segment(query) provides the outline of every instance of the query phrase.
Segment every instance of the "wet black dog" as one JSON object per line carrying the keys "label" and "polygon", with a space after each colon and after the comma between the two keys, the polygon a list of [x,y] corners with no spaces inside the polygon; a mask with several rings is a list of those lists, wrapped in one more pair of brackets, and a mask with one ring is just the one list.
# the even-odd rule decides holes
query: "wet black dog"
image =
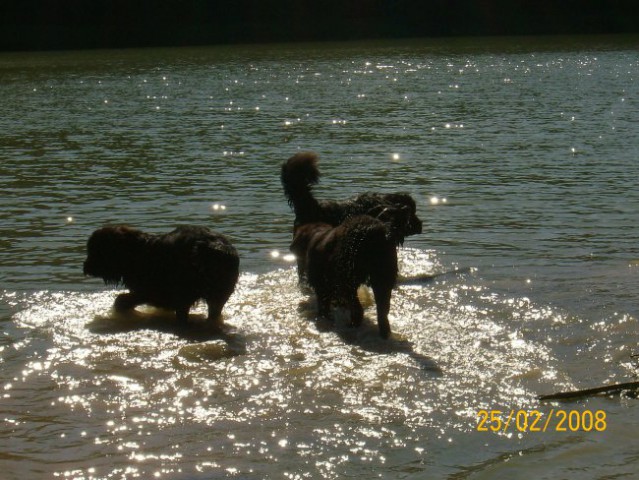
{"label": "wet black dog", "polygon": [[[405,237],[422,233],[422,221],[416,216],[416,203],[410,195],[405,193],[393,193],[389,194],[373,193],[364,193],[344,201],[334,201],[330,200],[318,201],[312,193],[312,187],[319,182],[318,156],[312,152],[300,152],[287,160],[283,165],[281,171],[281,181],[287,198],[295,213],[295,226],[318,222],[338,226],[348,218],[359,215],[368,215],[378,218],[383,211],[386,219],[392,219],[393,236],[399,244],[403,243]],[[392,218],[396,211],[404,223]],[[379,218],[387,224],[387,220]]]}
{"label": "wet black dog", "polygon": [[122,285],[129,289],[129,293],[119,294],[114,303],[115,311],[125,311],[142,304],[175,310],[179,322],[186,322],[190,308],[200,299],[204,299],[208,307],[208,320],[216,328],[222,328],[221,310],[234,290],[239,274],[239,258],[236,250],[227,238],[204,227],[190,226],[180,226],[168,234],[153,235],[125,226],[106,226],[95,231],[90,237],[87,244],[87,258],[84,264],[84,274],[102,278],[107,284]]}
{"label": "wet black dog", "polygon": [[331,303],[344,304],[349,308],[352,326],[359,326],[363,319],[363,310],[357,295],[357,290],[360,285],[367,284],[371,286],[375,299],[379,332],[383,338],[388,338],[391,332],[388,317],[392,291],[396,283],[398,270],[396,240],[384,222],[370,216],[363,215],[349,218],[336,228],[327,223],[309,223],[297,227],[290,249],[297,257],[307,274],[307,280],[317,296],[319,315],[329,319]]}

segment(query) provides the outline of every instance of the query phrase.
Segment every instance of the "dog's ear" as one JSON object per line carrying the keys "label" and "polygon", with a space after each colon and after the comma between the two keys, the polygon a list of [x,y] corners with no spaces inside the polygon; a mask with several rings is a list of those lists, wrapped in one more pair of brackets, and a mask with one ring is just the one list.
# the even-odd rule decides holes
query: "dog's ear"
{"label": "dog's ear", "polygon": [[409,225],[412,214],[411,208],[407,205],[391,207],[386,207],[381,210],[376,217],[377,219],[381,221],[387,226],[388,234],[387,233],[388,238],[393,240],[398,245],[402,245],[407,232],[409,229]]}

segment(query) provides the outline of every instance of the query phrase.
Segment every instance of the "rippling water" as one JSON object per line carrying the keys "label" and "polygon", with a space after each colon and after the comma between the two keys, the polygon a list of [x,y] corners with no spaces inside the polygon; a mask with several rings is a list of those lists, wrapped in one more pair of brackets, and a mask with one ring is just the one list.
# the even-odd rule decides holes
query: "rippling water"
{"label": "rippling water", "polygon": [[[550,39],[470,40],[0,55],[0,273],[1,431],[0,466],[9,478],[426,478],[631,478],[635,475],[637,403],[628,397],[594,398],[563,404],[539,403],[537,394],[631,380],[637,372],[639,243],[637,182],[639,63],[636,38]],[[323,177],[315,192],[322,198],[342,198],[366,190],[409,192],[416,198],[425,233],[408,239],[400,254],[400,274],[443,274],[427,285],[400,285],[394,294],[390,319],[395,336],[387,342],[378,338],[370,295],[362,291],[369,321],[357,332],[347,327],[343,312],[334,327],[315,318],[315,301],[299,291],[288,251],[293,218],[278,181],[281,162],[301,148],[319,152]],[[116,292],[80,274],[87,235],[105,223],[126,223],[157,233],[184,223],[205,224],[231,237],[242,256],[242,277],[223,314],[233,329],[222,338],[206,331],[203,304],[191,314],[192,327],[180,330],[171,314],[150,308],[119,316],[110,310]],[[478,411],[605,411],[607,423],[604,431],[478,432]]]}

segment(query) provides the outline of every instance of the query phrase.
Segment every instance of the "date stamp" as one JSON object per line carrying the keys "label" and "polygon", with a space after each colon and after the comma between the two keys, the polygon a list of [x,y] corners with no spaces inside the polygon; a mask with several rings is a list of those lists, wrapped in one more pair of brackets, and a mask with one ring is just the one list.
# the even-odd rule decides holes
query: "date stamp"
{"label": "date stamp", "polygon": [[607,427],[607,416],[604,410],[574,410],[552,409],[547,412],[536,410],[511,409],[506,411],[498,410],[479,410],[477,414],[478,420],[476,430],[483,432],[505,433],[512,432],[546,432],[550,431],[561,432],[588,432],[592,431],[601,432],[605,431]]}

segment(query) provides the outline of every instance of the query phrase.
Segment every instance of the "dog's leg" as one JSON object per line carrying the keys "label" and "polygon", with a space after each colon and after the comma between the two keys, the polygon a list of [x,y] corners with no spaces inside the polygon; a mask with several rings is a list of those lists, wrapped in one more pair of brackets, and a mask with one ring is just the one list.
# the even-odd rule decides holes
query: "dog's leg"
{"label": "dog's leg", "polygon": [[331,301],[330,295],[328,293],[325,289],[320,287],[321,288],[315,288],[316,297],[317,297],[318,312],[318,316],[328,319],[331,319],[330,313]]}
{"label": "dog's leg", "polygon": [[122,312],[130,310],[145,302],[137,295],[133,293],[124,293],[117,296],[114,302],[114,309],[118,312]]}
{"label": "dog's leg", "polygon": [[208,293],[204,298],[208,309],[207,323],[215,329],[221,331],[223,330],[224,324],[222,316],[222,311],[233,292],[237,281],[237,273],[234,277],[231,271],[231,275],[225,280],[223,284],[210,289]]}
{"label": "dog's leg", "polygon": [[208,313],[207,322],[216,330],[222,330],[223,328],[222,309],[225,302],[221,302],[211,299],[207,299]]}
{"label": "dog's leg", "polygon": [[354,327],[358,327],[362,324],[364,311],[357,295],[357,288],[355,288],[349,296],[349,306],[351,318],[351,325]]}
{"label": "dog's leg", "polygon": [[306,251],[307,247],[299,243],[301,243],[299,238],[294,238],[289,250],[295,255],[296,259],[297,270],[298,278],[298,285],[302,288],[308,286],[307,265]]}
{"label": "dog's leg", "polygon": [[299,257],[297,259],[298,282],[299,286],[304,285],[307,283],[306,277],[307,279],[306,268],[306,262]]}
{"label": "dog's leg", "polygon": [[188,322],[188,318],[190,307],[189,305],[185,306],[180,306],[176,307],[176,317],[179,323],[185,326]]}
{"label": "dog's leg", "polygon": [[391,331],[389,323],[388,316],[390,309],[390,303],[392,291],[392,288],[384,285],[372,285],[376,304],[377,316],[379,331],[381,338],[389,338]]}
{"label": "dog's leg", "polygon": [[331,306],[330,298],[326,296],[319,296],[319,294],[317,298],[318,304],[318,315],[326,319],[332,319],[330,312],[330,304]]}

